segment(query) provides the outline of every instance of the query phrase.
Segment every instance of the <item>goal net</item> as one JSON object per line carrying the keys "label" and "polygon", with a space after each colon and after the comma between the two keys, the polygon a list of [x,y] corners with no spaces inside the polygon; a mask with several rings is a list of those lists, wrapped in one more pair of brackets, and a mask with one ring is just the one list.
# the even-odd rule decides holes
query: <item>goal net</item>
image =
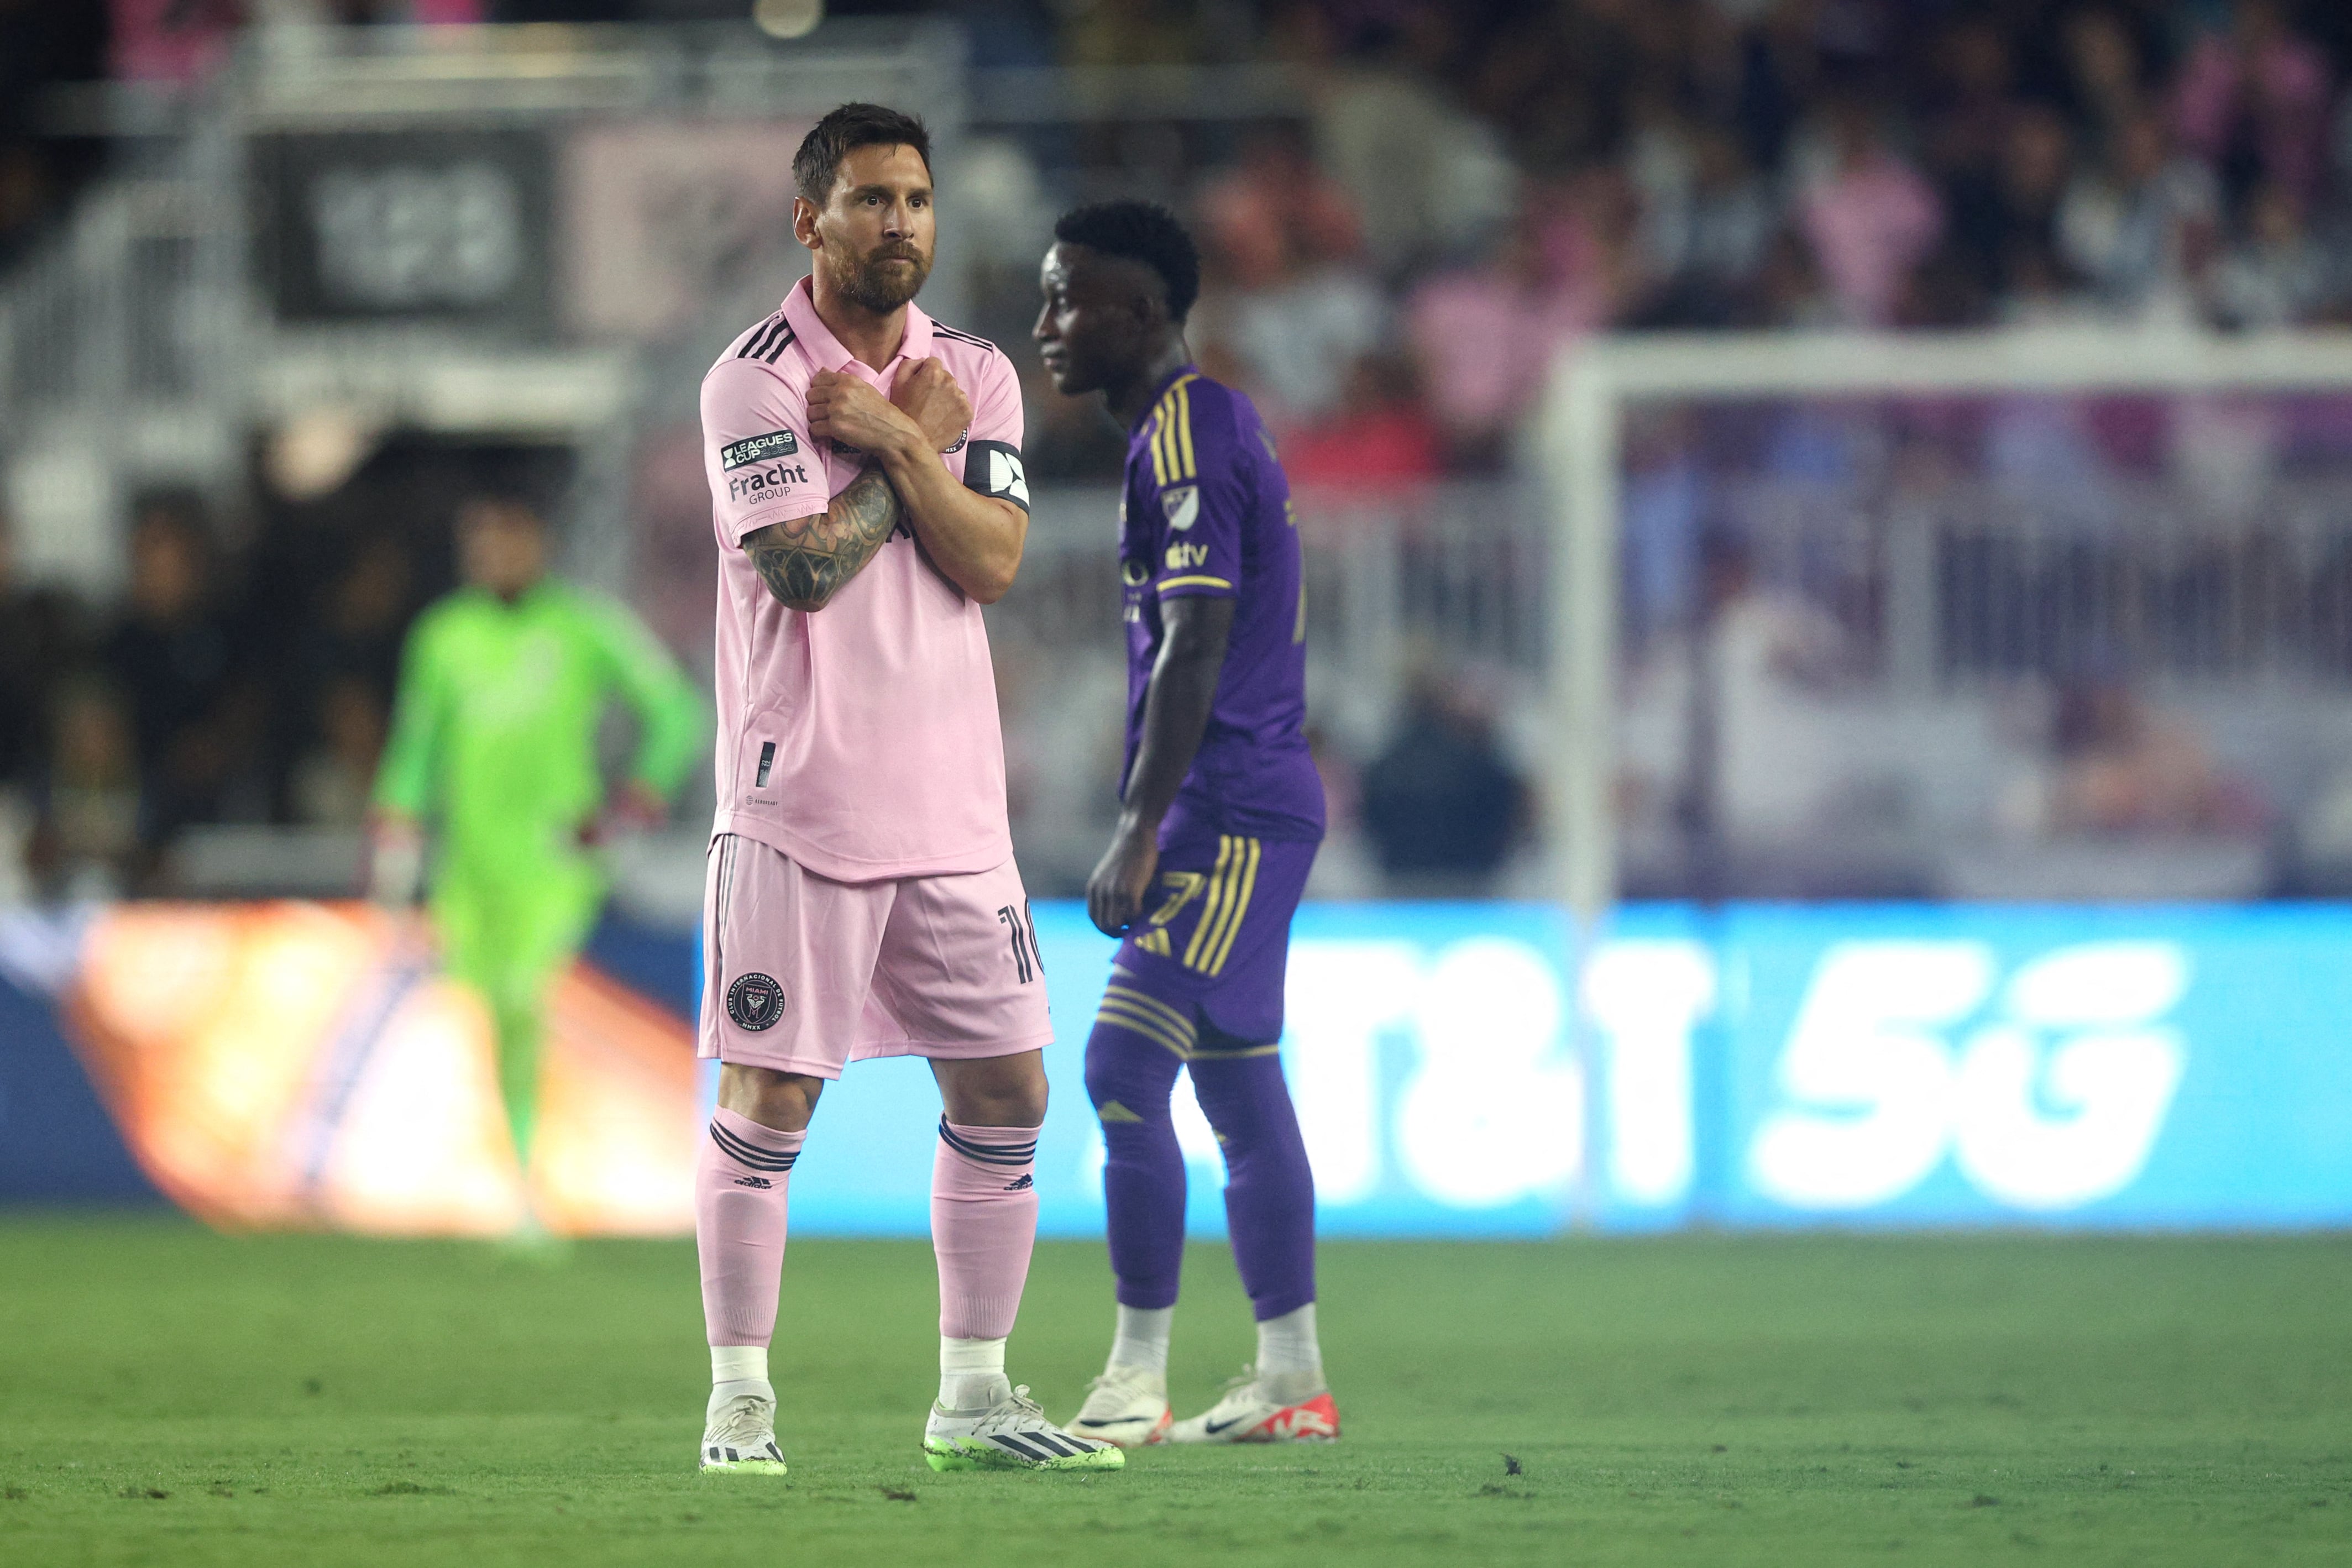
{"label": "goal net", "polygon": [[1562,361],[1545,415],[1545,467],[1552,512],[1550,842],[1563,895],[1588,917],[1620,897],[2231,898],[2352,888],[2352,333],[2267,338],[2023,329],[1979,335],[1627,337],[1595,341]]}

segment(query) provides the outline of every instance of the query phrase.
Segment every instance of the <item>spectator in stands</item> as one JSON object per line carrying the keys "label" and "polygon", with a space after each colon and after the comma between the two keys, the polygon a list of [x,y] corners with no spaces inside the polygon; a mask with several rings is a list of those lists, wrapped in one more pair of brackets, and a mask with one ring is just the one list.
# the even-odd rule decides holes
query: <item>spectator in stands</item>
{"label": "spectator in stands", "polygon": [[2219,191],[2211,172],[2200,162],[2176,155],[2164,119],[2151,110],[2124,125],[2105,167],[2073,183],[2056,219],[2060,254],[2088,278],[2113,308],[2128,316],[2161,315],[2182,318],[2191,314],[2197,286],[2211,264],[2220,214]]}
{"label": "spectator in stands", "polygon": [[1611,320],[1630,251],[1621,226],[1591,221],[1605,201],[1575,202],[1573,188],[1531,187],[1517,220],[1502,234],[1498,254],[1484,266],[1435,277],[1421,286],[1409,299],[1407,333],[1419,358],[1431,412],[1446,438],[1456,467],[1491,468],[1534,403],[1559,350]]}
{"label": "spectator in stands", "polygon": [[2057,216],[2072,179],[2072,138],[2065,121],[2052,109],[2038,104],[2016,107],[2006,118],[2000,155],[1981,183],[1953,191],[1953,241],[1973,280],[1988,298],[2016,287],[2009,268],[2013,258],[2048,254],[2054,245]]}
{"label": "spectator in stands", "polygon": [[1686,726],[1675,808],[1698,852],[1772,855],[1806,838],[1837,831],[1832,812],[1852,784],[1850,753],[1838,744],[1832,726],[1836,695],[1854,674],[1854,652],[1842,627],[1818,601],[1783,582],[1763,579],[1749,538],[1736,526],[1711,521],[1697,539],[1697,615],[1681,647],[1663,654],[1658,674],[1679,689],[1675,709]]}
{"label": "spectator in stands", "polygon": [[55,706],[49,764],[39,792],[38,816],[27,860],[39,886],[49,897],[79,900],[110,897],[134,889],[146,879],[154,859],[141,836],[142,793],[131,726],[123,704],[105,683],[85,679],[69,682],[60,689]]}
{"label": "spectator in stands", "polygon": [[2314,319],[2328,302],[2332,280],[2326,258],[2306,233],[2299,203],[2284,186],[2270,183],[2257,188],[2244,204],[2241,236],[2217,267],[2212,278],[2212,313],[2224,325],[2257,329],[2283,328]]}
{"label": "spectator in stands", "polygon": [[1473,896],[1487,891],[1528,820],[1528,790],[1498,747],[1492,704],[1465,681],[1425,667],[1412,681],[1402,724],[1379,757],[1363,771],[1360,784],[1361,819],[1394,894],[1427,896]]}
{"label": "spectator in stands", "polygon": [[406,544],[396,536],[371,535],[358,540],[350,562],[330,586],[306,638],[298,674],[317,689],[342,677],[355,678],[387,706],[396,683],[404,632],[416,607],[415,570]]}
{"label": "spectator in stands", "polygon": [[1816,258],[1844,318],[1856,326],[1882,327],[1891,323],[1911,271],[1930,252],[1942,231],[1945,215],[1934,189],[1885,142],[1875,104],[1850,96],[1832,105],[1828,121],[1829,167],[1802,193],[1799,215]]}
{"label": "spectator in stands", "polygon": [[1062,14],[1061,49],[1062,64],[1077,67],[1114,67],[1192,63],[1208,54],[1213,44],[1230,41],[1213,38],[1203,9],[1183,0],[1072,0],[1057,8]]}
{"label": "spectator in stands", "polygon": [[2146,835],[2242,834],[2258,830],[2265,814],[2259,797],[2245,781],[2226,776],[2207,745],[2186,720],[2158,711],[2119,675],[2093,674],[2062,685],[2053,706],[2050,746],[2053,767],[2046,779],[2041,822],[2044,834]]}
{"label": "spectator in stands", "polygon": [[[1449,59],[1459,49],[1458,19],[1444,6],[1411,8],[1356,54],[1334,63],[1315,103],[1315,142],[1319,157],[1360,215],[1368,259],[1385,275],[1443,258],[1459,248],[1461,237],[1508,218],[1517,181],[1496,127],[1465,112],[1432,76],[1431,65]],[[1328,55],[1330,40],[1318,37],[1303,47],[1311,58]],[[1318,25],[1303,30],[1319,35],[1328,30]]]}
{"label": "spectator in stands", "polygon": [[2297,203],[2309,203],[2320,193],[2330,88],[2327,60],[2312,41],[2294,33],[2281,0],[2237,0],[2231,26],[2201,38],[2183,61],[2173,97],[2174,120],[2182,147],[2217,171],[2227,197],[2235,199],[2260,183],[2277,185]]}
{"label": "spectator in stands", "polygon": [[293,815],[307,825],[357,830],[367,824],[373,783],[386,734],[388,709],[371,683],[349,674],[329,681],[320,696],[315,719],[320,743],[297,764],[292,780]]}
{"label": "spectator in stands", "polygon": [[1348,370],[1389,336],[1386,299],[1362,260],[1361,231],[1353,204],[1340,187],[1314,165],[1298,126],[1276,126],[1252,138],[1240,162],[1206,183],[1198,203],[1209,237],[1213,280],[1196,317],[1201,336],[1220,340],[1240,363],[1243,382],[1277,431],[1328,418],[1338,409]]}
{"label": "spectator in stands", "polygon": [[185,84],[203,80],[226,60],[233,46],[236,30],[249,19],[250,7],[240,0],[108,0],[111,22],[110,68],[118,80]]}
{"label": "spectator in stands", "polygon": [[2092,7],[2076,13],[2064,24],[2063,42],[2065,89],[2086,152],[2095,160],[2111,158],[2123,132],[2147,108],[2150,85],[2146,43],[2117,11]]}
{"label": "spectator in stands", "polygon": [[[2021,107],[2015,96],[2016,72],[2010,35],[1996,18],[1982,14],[1963,16],[1945,31],[1933,53],[1932,76],[1917,110],[1926,171],[1941,190],[1951,215],[1951,228],[1965,240],[1986,221],[1985,210],[1996,204],[2002,167]],[[1998,243],[1983,247],[1988,254],[1998,253]]]}
{"label": "spectator in stands", "polygon": [[1790,227],[1777,231],[1769,244],[1755,284],[1753,307],[1745,324],[1773,328],[1809,329],[1839,325],[1839,307],[1829,292],[1809,240],[1800,229]]}
{"label": "spectator in stands", "polygon": [[1642,324],[1663,327],[1714,328],[1741,324],[1749,313],[1754,290],[1774,234],[1777,213],[1767,188],[1749,165],[1738,141],[1722,128],[1702,125],[1686,128],[1683,148],[1686,170],[1651,183],[1645,190],[1641,235],[1643,265],[1654,282],[1654,292],[1643,312]]}
{"label": "spectator in stands", "polygon": [[213,554],[202,511],[187,499],[163,497],[141,507],[130,536],[131,580],[126,609],[101,649],[101,665],[126,704],[141,793],[142,837],[157,850],[186,824],[223,820],[254,756],[257,709],[214,579]]}
{"label": "spectator in stands", "polygon": [[1439,432],[1420,402],[1415,366],[1408,357],[1391,351],[1367,353],[1351,368],[1343,394],[1333,413],[1325,419],[1290,433],[1281,442],[1285,470],[1295,485],[1342,490],[1388,491],[1436,478],[1444,470],[1444,452]]}

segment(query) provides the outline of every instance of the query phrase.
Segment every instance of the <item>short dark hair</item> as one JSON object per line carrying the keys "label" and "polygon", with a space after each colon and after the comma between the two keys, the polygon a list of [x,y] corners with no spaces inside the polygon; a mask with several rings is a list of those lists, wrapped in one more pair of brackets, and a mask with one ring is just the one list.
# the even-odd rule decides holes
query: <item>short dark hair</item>
{"label": "short dark hair", "polygon": [[1198,249],[1182,223],[1165,206],[1146,201],[1122,200],[1084,204],[1064,214],[1055,225],[1055,237],[1061,242],[1137,261],[1152,269],[1163,280],[1171,319],[1181,325],[1199,296],[1201,266]]}
{"label": "short dark hair", "polygon": [[861,101],[843,104],[827,114],[806,134],[794,157],[793,167],[799,195],[821,207],[830,195],[842,161],[854,149],[872,145],[906,145],[914,148],[929,168],[929,138],[921,120],[883,106]]}

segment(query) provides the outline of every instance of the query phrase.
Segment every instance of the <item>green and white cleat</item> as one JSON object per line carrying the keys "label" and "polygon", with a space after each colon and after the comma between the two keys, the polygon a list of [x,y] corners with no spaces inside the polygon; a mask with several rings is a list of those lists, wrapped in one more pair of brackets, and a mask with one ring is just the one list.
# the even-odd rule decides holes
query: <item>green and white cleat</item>
{"label": "green and white cleat", "polygon": [[783,1477],[788,1466],[773,1437],[774,1398],[744,1393],[714,1405],[709,1414],[699,1456],[699,1469],[705,1473],[750,1474]]}
{"label": "green and white cleat", "polygon": [[1123,1450],[1109,1442],[1078,1437],[1051,1422],[1022,1385],[992,1408],[972,1415],[951,1413],[935,1405],[928,1421],[922,1447],[927,1461],[934,1471],[978,1469],[1076,1470],[1116,1469],[1124,1466]]}

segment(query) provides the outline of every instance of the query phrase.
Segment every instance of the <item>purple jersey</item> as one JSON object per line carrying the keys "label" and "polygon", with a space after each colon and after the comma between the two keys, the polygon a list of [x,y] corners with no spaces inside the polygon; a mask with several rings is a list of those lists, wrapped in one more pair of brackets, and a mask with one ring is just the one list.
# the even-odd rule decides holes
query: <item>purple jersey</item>
{"label": "purple jersey", "polygon": [[1188,366],[1171,378],[1130,436],[1122,505],[1121,561],[1130,680],[1121,793],[1139,747],[1149,682],[1164,634],[1160,603],[1181,596],[1235,598],[1235,615],[1205,735],[1162,831],[1162,841],[1189,829],[1291,841],[1319,841],[1326,822],[1323,790],[1305,737],[1305,601],[1301,551],[1286,480],[1269,435],[1249,398]]}

